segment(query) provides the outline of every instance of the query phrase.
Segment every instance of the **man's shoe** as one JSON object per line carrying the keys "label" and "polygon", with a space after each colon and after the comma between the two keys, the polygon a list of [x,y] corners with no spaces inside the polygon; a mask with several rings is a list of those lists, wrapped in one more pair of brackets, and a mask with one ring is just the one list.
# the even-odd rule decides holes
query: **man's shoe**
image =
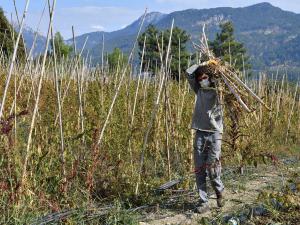
{"label": "man's shoe", "polygon": [[217,196],[217,206],[220,208],[224,206],[225,204],[224,198],[223,198],[222,194],[218,195]]}
{"label": "man's shoe", "polygon": [[200,205],[195,208],[195,213],[203,214],[204,213],[208,212],[210,209],[208,203],[200,203]]}

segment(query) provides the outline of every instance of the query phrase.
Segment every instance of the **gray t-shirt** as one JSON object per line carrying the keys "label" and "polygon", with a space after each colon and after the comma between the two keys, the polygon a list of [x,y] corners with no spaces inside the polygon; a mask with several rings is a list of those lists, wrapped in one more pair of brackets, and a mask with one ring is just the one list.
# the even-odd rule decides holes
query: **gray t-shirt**
{"label": "gray t-shirt", "polygon": [[197,130],[212,132],[218,132],[223,133],[223,112],[216,89],[212,88],[202,88],[199,83],[195,80],[195,76],[196,75],[192,74],[187,77],[191,87],[197,95],[197,100],[195,105],[191,128]]}

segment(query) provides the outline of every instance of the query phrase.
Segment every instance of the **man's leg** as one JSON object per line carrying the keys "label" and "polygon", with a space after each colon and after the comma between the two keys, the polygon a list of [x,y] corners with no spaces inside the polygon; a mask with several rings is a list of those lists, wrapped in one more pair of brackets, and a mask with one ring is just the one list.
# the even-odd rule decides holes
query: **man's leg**
{"label": "man's leg", "polygon": [[222,193],[224,189],[224,186],[221,180],[221,161],[220,163],[221,152],[222,136],[219,132],[215,132],[210,135],[211,145],[209,150],[208,151],[208,157],[207,161],[208,165],[208,173],[212,186],[216,193],[218,199],[222,197]]}
{"label": "man's leg", "polygon": [[194,155],[195,171],[197,188],[199,193],[200,201],[200,203],[207,203],[208,201],[207,191],[206,180],[207,172],[206,174],[206,169],[207,149],[207,145],[205,135],[206,132],[200,131],[197,130],[195,135],[194,144]]}

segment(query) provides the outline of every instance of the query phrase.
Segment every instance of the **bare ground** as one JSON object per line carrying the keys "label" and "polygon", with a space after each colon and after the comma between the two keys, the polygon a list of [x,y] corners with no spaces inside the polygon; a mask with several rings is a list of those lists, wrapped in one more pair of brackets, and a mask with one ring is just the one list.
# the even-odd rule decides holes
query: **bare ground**
{"label": "bare ground", "polygon": [[140,220],[140,225],[160,225],[167,224],[165,225],[190,224],[200,224],[204,217],[211,222],[223,216],[237,212],[250,205],[257,203],[257,197],[262,191],[271,190],[280,190],[286,185],[288,177],[286,176],[292,171],[299,172],[300,168],[298,163],[281,162],[280,165],[274,166],[261,166],[257,168],[252,168],[252,171],[246,171],[244,175],[231,174],[231,176],[224,177],[226,188],[224,194],[226,201],[225,206],[220,210],[216,205],[215,195],[211,195],[209,204],[211,209],[210,212],[203,214],[199,214],[192,212],[197,202],[197,195],[194,193],[187,194],[182,200],[175,199],[172,203],[167,206],[157,206],[154,212],[147,214],[141,222]]}

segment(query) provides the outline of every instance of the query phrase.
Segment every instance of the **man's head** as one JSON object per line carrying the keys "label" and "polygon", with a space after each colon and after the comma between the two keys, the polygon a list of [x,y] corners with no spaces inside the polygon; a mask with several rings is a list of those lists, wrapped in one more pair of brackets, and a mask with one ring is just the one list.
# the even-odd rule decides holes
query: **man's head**
{"label": "man's head", "polygon": [[206,68],[207,67],[201,66],[200,66],[196,69],[195,73],[195,77],[197,81],[198,81],[202,88],[203,87],[210,87],[212,83],[211,79],[208,74],[208,72]]}

